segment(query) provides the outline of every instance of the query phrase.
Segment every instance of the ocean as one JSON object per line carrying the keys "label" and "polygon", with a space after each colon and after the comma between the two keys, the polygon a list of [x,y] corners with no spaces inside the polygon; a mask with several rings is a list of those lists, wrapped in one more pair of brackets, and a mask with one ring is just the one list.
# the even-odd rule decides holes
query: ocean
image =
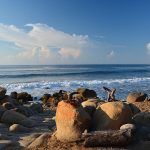
{"label": "ocean", "polygon": [[56,92],[60,90],[73,91],[80,87],[88,88],[95,90],[100,98],[105,100],[107,96],[106,92],[103,90],[103,86],[111,88],[116,88],[116,98],[121,100],[125,100],[129,92],[144,92],[150,95],[150,65],[15,65],[17,66],[12,65],[8,66],[4,65],[5,66],[0,66],[0,86],[7,88],[7,94],[13,91],[21,92],[23,91],[27,92],[31,94],[35,97],[39,97],[46,93],[52,93]]}

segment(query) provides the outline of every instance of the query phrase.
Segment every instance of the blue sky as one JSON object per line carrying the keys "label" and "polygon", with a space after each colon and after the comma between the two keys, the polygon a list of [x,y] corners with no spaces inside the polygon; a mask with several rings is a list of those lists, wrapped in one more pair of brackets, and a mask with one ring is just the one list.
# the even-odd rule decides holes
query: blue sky
{"label": "blue sky", "polygon": [[138,64],[143,63],[150,63],[150,18],[149,20],[150,12],[150,0],[11,0],[0,0],[0,56],[1,54],[0,64],[91,64],[95,64],[130,63]]}

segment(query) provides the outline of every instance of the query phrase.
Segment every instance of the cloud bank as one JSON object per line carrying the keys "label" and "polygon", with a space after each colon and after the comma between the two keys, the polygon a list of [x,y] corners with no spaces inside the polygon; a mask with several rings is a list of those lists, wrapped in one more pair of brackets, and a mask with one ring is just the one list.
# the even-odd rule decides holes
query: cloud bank
{"label": "cloud bank", "polygon": [[148,53],[150,56],[150,43],[148,43],[147,46]]}
{"label": "cloud bank", "polygon": [[89,39],[87,35],[79,35],[73,34],[73,35],[60,31],[48,26],[48,25],[37,23],[39,24],[30,24],[24,25],[31,29],[28,31],[23,30],[25,29],[21,29],[13,25],[6,25],[1,23],[0,26],[0,41],[4,41],[14,43],[14,45],[20,49],[20,51],[14,56],[9,56],[11,60],[12,59],[17,59],[24,60],[28,61],[37,59],[36,60],[40,63],[49,63],[51,59],[55,59],[54,57],[63,59],[67,59],[70,58],[75,59],[79,57],[82,52],[86,47],[88,45]]}

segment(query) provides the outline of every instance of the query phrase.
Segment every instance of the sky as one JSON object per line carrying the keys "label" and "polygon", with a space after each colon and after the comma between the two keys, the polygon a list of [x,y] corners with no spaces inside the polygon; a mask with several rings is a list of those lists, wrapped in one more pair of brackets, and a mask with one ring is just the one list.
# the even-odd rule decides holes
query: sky
{"label": "sky", "polygon": [[150,12],[150,0],[0,0],[0,65],[28,65],[33,64],[37,65],[50,64],[150,64],[150,18],[149,20]]}

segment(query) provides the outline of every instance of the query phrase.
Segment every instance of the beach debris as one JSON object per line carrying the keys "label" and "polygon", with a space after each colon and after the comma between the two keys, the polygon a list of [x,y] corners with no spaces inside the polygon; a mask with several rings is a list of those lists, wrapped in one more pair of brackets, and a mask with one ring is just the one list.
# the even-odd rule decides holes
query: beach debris
{"label": "beach debris", "polygon": [[87,147],[91,147],[106,146],[106,147],[113,146],[123,146],[128,145],[132,142],[133,138],[133,134],[131,130],[130,129],[126,130],[115,130],[101,131],[97,131],[89,133],[83,134],[82,135],[82,139],[86,140],[84,142],[84,146]]}
{"label": "beach debris", "polygon": [[132,118],[133,114],[128,104],[124,103],[120,101],[115,101],[117,102],[108,102],[98,106],[96,110],[93,115],[92,122],[92,130],[94,131],[103,130],[107,130],[111,129],[115,130],[116,129],[120,129],[120,128],[123,124],[130,123]]}
{"label": "beach debris", "polygon": [[111,89],[108,88],[103,86],[103,88],[107,93],[107,100],[108,102],[113,101],[117,100],[115,99],[115,95],[116,89],[109,90]]}
{"label": "beach debris", "polygon": [[58,103],[58,106],[56,112],[56,129],[57,127],[56,135],[57,139],[61,141],[66,142],[76,141],[80,139],[82,132],[84,132],[84,130],[89,128],[91,122],[91,118],[89,115],[81,105],[76,101],[62,101]]}
{"label": "beach debris", "polygon": [[141,102],[146,101],[144,100],[148,100],[148,95],[146,93],[138,92],[131,92],[133,93],[129,93],[126,100],[128,103]]}

